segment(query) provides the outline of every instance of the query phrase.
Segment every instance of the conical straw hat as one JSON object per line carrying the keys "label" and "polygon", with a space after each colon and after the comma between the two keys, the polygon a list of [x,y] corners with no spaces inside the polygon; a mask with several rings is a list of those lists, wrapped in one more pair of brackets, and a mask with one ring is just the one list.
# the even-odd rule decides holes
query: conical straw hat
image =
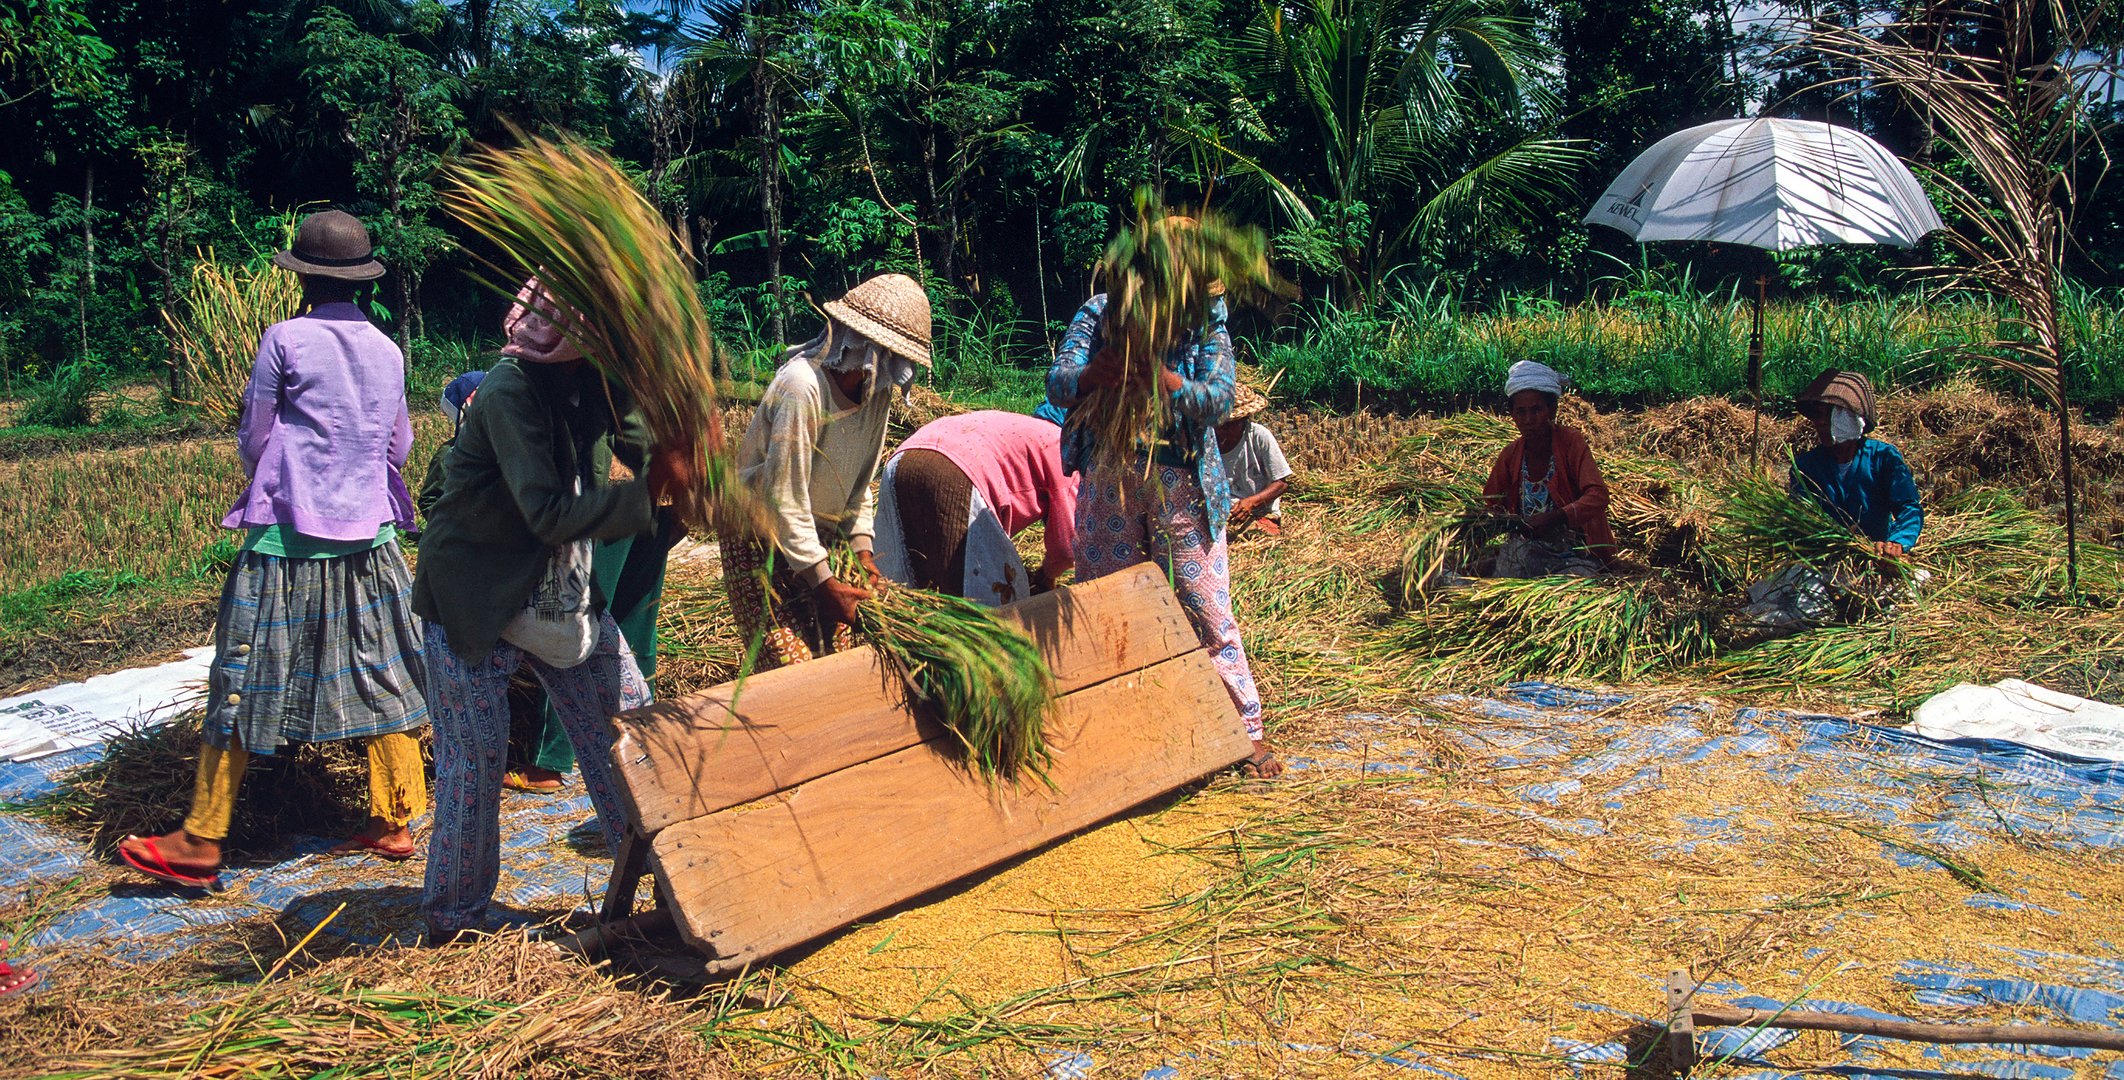
{"label": "conical straw hat", "polygon": [[932,315],[929,299],[919,283],[904,274],[882,274],[864,281],[839,299],[825,303],[823,309],[827,315],[889,350],[927,368],[931,366]]}

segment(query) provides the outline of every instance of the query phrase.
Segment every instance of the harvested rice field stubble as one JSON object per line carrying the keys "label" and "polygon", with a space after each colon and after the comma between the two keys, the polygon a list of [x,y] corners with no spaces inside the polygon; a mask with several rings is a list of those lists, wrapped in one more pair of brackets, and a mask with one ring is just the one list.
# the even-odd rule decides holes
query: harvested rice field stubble
{"label": "harvested rice field stubble", "polygon": [[[1235,605],[1271,715],[1271,736],[1295,771],[1273,785],[1221,777],[858,926],[686,1005],[676,1027],[698,1031],[719,1062],[740,1076],[1029,1075],[1079,1053],[1102,1075],[1137,1076],[1165,1064],[1185,1075],[1400,1075],[1406,1059],[1472,1079],[1570,1073],[1574,1047],[1619,1044],[1614,1074],[1649,1041],[1665,972],[1683,966],[1763,995],[1843,1000],[1920,1018],[1984,1022],[2055,1017],[2008,1005],[1936,1006],[1907,979],[1911,959],[2011,970],[2013,947],[2103,957],[2124,892],[2124,861],[2067,833],[2074,813],[2039,792],[1941,768],[1925,772],[1849,737],[1825,751],[1794,724],[1746,719],[1740,702],[1849,715],[1869,705],[1904,706],[1943,678],[2058,673],[2120,638],[2115,608],[2059,604],[2040,460],[2007,455],[1948,494],[1933,469],[1996,419],[1959,397],[1905,437],[1890,425],[1961,389],[1884,402],[1885,422],[1938,504],[1926,535],[1946,571],[1931,597],[1893,622],[1806,634],[1782,646],[1846,665],[1752,649],[1639,679],[1629,703],[1586,709],[1487,710],[1445,691],[1499,694],[1496,671],[1452,668],[1393,647],[1404,543],[1449,492],[1477,482],[1510,427],[1493,416],[1269,415],[1298,473],[1280,538],[1242,537],[1232,545]],[[1719,488],[1745,464],[1749,414],[1725,402],[1692,402],[1638,414],[1603,414],[1570,405],[1615,486],[1618,526],[1644,557],[1717,545]],[[27,1016],[82,1026],[35,1062],[43,1070],[118,1045],[197,1048],[193,1007],[231,991],[225,982],[153,983],[120,995],[146,1022],[94,1028],[115,1007],[106,977],[52,963],[62,994],[0,1003],[0,1030]],[[711,546],[689,544],[671,566],[661,637],[660,690],[679,694],[728,678],[738,652]],[[451,981],[521,946],[501,941],[419,977],[391,950],[285,974],[258,997],[322,1030],[371,1032],[344,1019],[350,975],[373,973],[390,993],[426,976],[435,990],[521,1004],[538,989]],[[1807,1034],[1770,1054],[1786,1070],[1843,1062],[1836,1040]],[[617,989],[619,1014],[665,1018],[651,982]],[[484,1041],[451,1022],[436,1045],[502,1052],[507,1022]],[[1917,1046],[1884,1043],[1881,1067],[1941,1068]],[[1765,418],[1765,445],[1791,437],[1790,418]],[[603,985],[581,968],[556,1001]],[[81,988],[103,1012],[61,1018]],[[2082,437],[2109,446],[2117,432],[2098,423]],[[1945,1064],[2000,1054],[1947,1048]],[[550,1075],[582,1074],[565,1054]],[[655,1075],[628,1061],[611,1075]]]}
{"label": "harvested rice field stubble", "polygon": [[[248,481],[232,436],[216,435],[135,447],[70,452],[0,462],[0,515],[23,525],[0,534],[0,695],[162,658],[210,641],[214,606],[241,537],[219,525]],[[405,471],[409,486],[417,488],[434,451],[449,435],[448,420],[433,410],[413,412],[415,440]]]}

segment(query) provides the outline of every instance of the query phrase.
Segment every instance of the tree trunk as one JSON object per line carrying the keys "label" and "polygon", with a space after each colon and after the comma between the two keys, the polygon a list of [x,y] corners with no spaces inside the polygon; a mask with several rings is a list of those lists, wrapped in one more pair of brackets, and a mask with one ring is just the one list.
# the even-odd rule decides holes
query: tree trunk
{"label": "tree trunk", "polygon": [[96,289],[96,260],[94,218],[95,172],[94,164],[90,161],[85,170],[82,215],[82,229],[84,241],[84,281],[78,302],[78,315],[81,340],[81,360],[86,360],[90,350],[87,313],[89,299]]}
{"label": "tree trunk", "polygon": [[767,237],[767,272],[775,303],[771,319],[771,329],[776,345],[787,344],[786,323],[787,295],[782,273],[783,244],[781,215],[779,114],[775,76],[768,62],[770,47],[767,33],[758,23],[759,16],[755,12],[755,24],[752,28],[756,61],[752,73],[753,103],[760,139],[760,159],[759,163],[761,212]]}
{"label": "tree trunk", "polygon": [[[924,122],[922,144],[926,200],[929,208],[929,218],[933,225],[941,228],[943,221],[943,211],[937,173],[937,142],[935,124]],[[940,256],[939,272],[943,281],[948,284],[952,283],[953,267],[953,253],[948,242]]]}

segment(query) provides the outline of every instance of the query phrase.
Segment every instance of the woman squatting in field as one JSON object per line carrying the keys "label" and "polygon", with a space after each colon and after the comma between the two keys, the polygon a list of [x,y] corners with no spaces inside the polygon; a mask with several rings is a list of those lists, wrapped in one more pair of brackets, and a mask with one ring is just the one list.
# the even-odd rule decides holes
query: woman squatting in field
{"label": "woman squatting in field", "polygon": [[1617,544],[1607,516],[1609,492],[1584,435],[1574,428],[1554,423],[1557,404],[1570,382],[1565,375],[1539,362],[1522,360],[1508,368],[1505,396],[1514,426],[1521,434],[1496,457],[1482,493],[1491,512],[1511,519],[1516,529],[1498,554],[1493,574],[1501,578],[1531,578],[1560,574],[1590,576],[1598,573],[1613,559]]}
{"label": "woman squatting in field", "polygon": [[354,304],[355,288],[382,275],[363,224],[349,214],[331,211],[309,215],[274,264],[302,275],[306,312],[264,331],[245,397],[237,441],[251,481],[222,526],[243,532],[243,543],[219,606],[200,761],[190,811],[181,828],[159,837],[128,837],[117,849],[124,862],[156,878],[184,885],[207,886],[218,873],[235,802],[250,754],[272,755],[288,743],[364,739],[370,765],[370,815],[365,827],[332,851],[408,859],[418,850],[407,825],[425,809],[427,789],[419,747],[409,732],[426,723],[422,636],[409,599],[413,583],[395,536],[413,525],[412,502],[400,473],[412,444],[402,353]]}

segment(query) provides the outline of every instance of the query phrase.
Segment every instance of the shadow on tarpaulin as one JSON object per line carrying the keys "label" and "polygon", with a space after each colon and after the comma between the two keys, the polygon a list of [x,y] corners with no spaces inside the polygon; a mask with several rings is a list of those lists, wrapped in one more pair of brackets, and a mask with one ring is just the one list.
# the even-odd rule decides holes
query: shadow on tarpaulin
{"label": "shadow on tarpaulin", "polygon": [[[273,854],[224,869],[220,888],[212,893],[139,879],[82,891],[80,904],[67,907],[61,885],[97,868],[85,840],[26,814],[0,811],[0,897],[47,890],[62,907],[10,949],[10,955],[34,964],[39,954],[61,946],[95,945],[132,960],[156,959],[189,948],[220,926],[262,915],[276,916],[284,932],[301,935],[329,918],[324,934],[358,946],[416,939],[423,925],[418,907],[424,860],[393,864],[370,858],[342,858],[325,854],[337,838],[295,836]],[[504,794],[502,872],[496,895],[495,927],[542,922],[590,905],[603,891],[610,865],[598,829],[581,830],[595,815],[587,794],[569,797]],[[93,747],[23,763],[0,762],[0,805],[24,802],[55,790],[59,775],[96,759],[101,748]]]}

